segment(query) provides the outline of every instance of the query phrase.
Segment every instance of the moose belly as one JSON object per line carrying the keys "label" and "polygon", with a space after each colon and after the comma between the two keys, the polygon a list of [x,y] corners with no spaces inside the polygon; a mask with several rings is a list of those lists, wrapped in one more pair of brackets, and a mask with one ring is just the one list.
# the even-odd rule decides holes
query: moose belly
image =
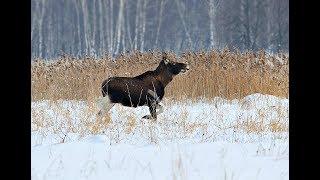
{"label": "moose belly", "polygon": [[139,92],[133,92],[121,91],[117,90],[119,91],[110,92],[109,95],[108,95],[112,103],[119,103],[123,105],[124,106],[133,107],[142,106],[147,104],[147,97],[146,90],[142,90]]}

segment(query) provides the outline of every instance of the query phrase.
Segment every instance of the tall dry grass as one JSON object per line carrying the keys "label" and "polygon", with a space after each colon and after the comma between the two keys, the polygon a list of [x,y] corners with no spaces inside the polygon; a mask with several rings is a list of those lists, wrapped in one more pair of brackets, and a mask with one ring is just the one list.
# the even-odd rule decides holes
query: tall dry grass
{"label": "tall dry grass", "polygon": [[[282,53],[270,55],[262,51],[256,53],[252,52],[231,52],[226,49],[222,51],[198,52],[185,52],[180,56],[168,51],[168,55],[171,60],[188,62],[191,68],[187,74],[179,75],[166,87],[166,93],[165,97],[178,100],[187,98],[193,100],[200,98],[212,98],[218,96],[229,99],[240,98],[253,93],[259,93],[288,98],[289,94],[289,58],[287,54]],[[138,75],[148,70],[154,70],[160,61],[161,57],[161,52],[149,52],[145,53],[135,52],[122,54],[115,58],[108,56],[99,59],[89,58],[77,59],[66,56],[59,58],[48,63],[39,59],[32,62],[31,71],[31,93],[33,101],[45,99],[55,100],[59,99],[90,100],[102,95],[100,89],[102,81],[111,76],[126,76],[130,77]]]}

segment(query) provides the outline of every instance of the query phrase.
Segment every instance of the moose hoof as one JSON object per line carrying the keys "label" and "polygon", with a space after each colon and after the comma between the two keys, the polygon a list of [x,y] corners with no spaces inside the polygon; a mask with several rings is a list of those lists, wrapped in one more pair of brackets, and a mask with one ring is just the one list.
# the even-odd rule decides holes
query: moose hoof
{"label": "moose hoof", "polygon": [[145,119],[152,119],[151,115],[146,115],[141,118]]}
{"label": "moose hoof", "polygon": [[151,122],[156,122],[156,118],[154,118],[150,115],[146,115],[141,118],[151,120]]}

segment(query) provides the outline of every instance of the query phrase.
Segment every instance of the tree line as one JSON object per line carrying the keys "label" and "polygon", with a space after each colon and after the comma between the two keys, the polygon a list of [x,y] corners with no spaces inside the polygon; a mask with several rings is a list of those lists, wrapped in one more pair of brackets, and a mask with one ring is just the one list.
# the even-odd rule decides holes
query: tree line
{"label": "tree line", "polygon": [[99,57],[107,54],[112,55],[135,50],[143,52],[150,50],[171,50],[177,53],[185,51],[193,51],[228,48],[242,50],[256,50],[264,49],[270,52],[288,51],[289,45],[289,0],[284,0],[31,0],[31,38],[32,58],[43,58],[48,59],[67,54],[77,57],[90,56]]}

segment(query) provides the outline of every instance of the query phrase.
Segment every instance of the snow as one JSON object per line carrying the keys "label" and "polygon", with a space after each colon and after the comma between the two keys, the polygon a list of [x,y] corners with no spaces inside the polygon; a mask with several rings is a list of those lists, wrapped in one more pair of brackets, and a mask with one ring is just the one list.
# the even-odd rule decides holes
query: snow
{"label": "snow", "polygon": [[[272,96],[259,94],[252,94],[240,100],[227,100],[220,98],[216,98],[211,101],[200,100],[196,102],[187,101],[181,102],[163,101],[164,113],[160,114],[156,123],[152,123],[140,118],[149,113],[147,107],[132,108],[116,105],[111,109],[110,116],[112,121],[108,124],[101,125],[103,121],[97,121],[95,116],[96,110],[89,102],[60,100],[55,102],[49,101],[32,102],[31,166],[32,170],[32,179],[157,179],[242,179],[246,180],[255,179],[289,179],[289,159],[289,137],[288,130],[272,131],[269,123],[276,122],[288,128],[289,120],[288,114],[289,106],[289,100]],[[251,131],[240,125],[249,122],[253,124],[257,123],[264,128]],[[96,131],[92,132],[92,127],[98,127]]]}

